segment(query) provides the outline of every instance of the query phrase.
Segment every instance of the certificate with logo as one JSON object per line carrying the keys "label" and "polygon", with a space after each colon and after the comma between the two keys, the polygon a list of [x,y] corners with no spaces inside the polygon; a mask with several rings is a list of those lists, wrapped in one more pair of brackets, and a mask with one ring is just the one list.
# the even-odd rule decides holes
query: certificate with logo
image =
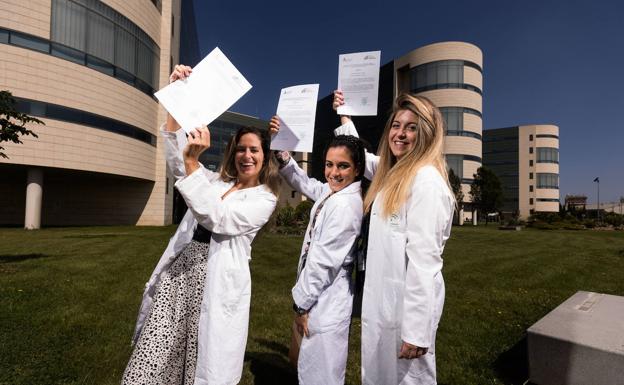
{"label": "certificate with logo", "polygon": [[339,107],[337,112],[341,115],[364,116],[377,115],[380,61],[381,51],[366,52],[346,54],[339,55],[338,88],[343,92],[345,104]]}
{"label": "certificate with logo", "polygon": [[217,47],[198,64],[194,67],[190,76],[183,80],[177,80],[155,93],[155,95],[163,106],[175,119],[181,126],[184,131],[189,132],[195,128],[209,124],[223,113],[247,92],[252,86],[228,59],[221,50]]}
{"label": "certificate with logo", "polygon": [[280,120],[280,131],[272,137],[271,147],[274,150],[312,152],[314,131],[315,116],[318,96],[319,84],[308,84],[289,87],[281,90],[276,114]]}

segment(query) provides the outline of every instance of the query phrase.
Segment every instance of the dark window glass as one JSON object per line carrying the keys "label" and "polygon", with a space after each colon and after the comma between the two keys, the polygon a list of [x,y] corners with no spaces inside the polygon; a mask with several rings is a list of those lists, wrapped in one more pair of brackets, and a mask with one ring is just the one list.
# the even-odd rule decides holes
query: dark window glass
{"label": "dark window glass", "polygon": [[534,191],[534,187],[535,186],[531,185],[529,187],[529,192],[533,192]]}
{"label": "dark window glass", "polygon": [[530,198],[529,200],[529,204],[532,205],[534,204],[534,202],[533,198]]}
{"label": "dark window glass", "polygon": [[537,173],[537,188],[559,189],[559,175],[554,173]]}
{"label": "dark window glass", "polygon": [[463,156],[461,155],[446,155],[446,160],[448,169],[452,169],[456,176],[458,176],[460,179],[463,178]]}
{"label": "dark window glass", "polygon": [[530,147],[529,149],[529,153],[532,154],[533,154],[533,147]]}
{"label": "dark window glass", "polygon": [[534,163],[533,160],[529,160],[529,166],[532,167]]}
{"label": "dark window glass", "polygon": [[548,134],[537,134],[536,137],[539,138],[550,138],[559,139],[558,135]]}
{"label": "dark window glass", "polygon": [[36,116],[58,120],[84,125],[134,138],[156,147],[156,137],[153,135],[137,127],[109,118],[84,111],[63,106],[32,100],[16,98],[18,102],[17,107],[20,112],[24,112]]}
{"label": "dark window glass", "polygon": [[112,76],[114,76],[114,69],[113,65],[105,61],[90,55],[87,55],[87,66],[105,74]]}
{"label": "dark window glass", "polygon": [[9,42],[9,32],[5,30],[1,29],[0,30],[0,43],[3,43],[8,44]]}
{"label": "dark window glass", "polygon": [[533,179],[534,175],[533,173],[529,173],[529,179]]}
{"label": "dark window glass", "polygon": [[50,49],[49,42],[43,39],[33,36],[24,34],[17,32],[12,32],[10,38],[10,43],[14,45],[38,51],[46,53],[49,53]]}
{"label": "dark window glass", "polygon": [[558,148],[544,147],[537,147],[537,163],[559,163],[558,152]]}
{"label": "dark window glass", "polygon": [[51,54],[57,57],[67,60],[71,61],[78,64],[85,65],[86,63],[86,57],[85,53],[69,47],[56,43],[51,43]]}
{"label": "dark window glass", "polygon": [[129,84],[130,85],[134,86],[135,77],[132,74],[125,71],[118,67],[116,68],[115,69],[115,77]]}

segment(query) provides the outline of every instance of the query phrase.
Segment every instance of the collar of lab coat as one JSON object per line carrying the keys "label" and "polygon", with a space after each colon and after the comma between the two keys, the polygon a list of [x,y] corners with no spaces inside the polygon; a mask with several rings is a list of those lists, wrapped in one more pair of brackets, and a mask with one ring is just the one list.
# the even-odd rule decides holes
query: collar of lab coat
{"label": "collar of lab coat", "polygon": [[[348,186],[339,191],[333,194],[337,195],[359,193],[361,192],[361,181],[355,181]],[[326,194],[322,197],[324,198],[331,193],[332,190],[329,188],[329,184],[325,184],[328,186],[328,190]]]}

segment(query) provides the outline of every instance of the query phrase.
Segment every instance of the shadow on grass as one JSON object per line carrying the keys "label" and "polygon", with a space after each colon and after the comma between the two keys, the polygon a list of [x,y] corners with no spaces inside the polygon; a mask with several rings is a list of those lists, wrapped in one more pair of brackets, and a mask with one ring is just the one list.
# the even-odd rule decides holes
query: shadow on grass
{"label": "shadow on grass", "polygon": [[275,352],[247,352],[245,355],[245,361],[250,361],[250,370],[254,377],[254,384],[260,385],[267,384],[298,384],[296,372],[291,366],[286,358],[288,354],[288,349],[285,345],[264,339],[255,339],[255,342],[268,348]]}
{"label": "shadow on grass", "polygon": [[50,256],[49,255],[38,253],[32,253],[30,254],[26,254],[4,255],[0,255],[0,263],[14,263],[32,259],[46,258]]}
{"label": "shadow on grass", "polygon": [[499,355],[499,356],[494,363],[494,369],[498,378],[504,383],[514,385],[531,384],[526,380],[529,378],[528,367],[528,360],[527,339],[526,336],[508,350]]}

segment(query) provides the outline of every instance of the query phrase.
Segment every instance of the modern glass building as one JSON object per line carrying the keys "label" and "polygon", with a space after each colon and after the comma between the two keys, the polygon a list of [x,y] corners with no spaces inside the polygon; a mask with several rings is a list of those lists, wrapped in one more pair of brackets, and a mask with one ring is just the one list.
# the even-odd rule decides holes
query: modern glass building
{"label": "modern glass building", "polygon": [[43,120],[45,125],[31,127],[40,137],[23,137],[23,145],[5,144],[8,159],[0,159],[0,194],[5,197],[0,204],[0,224],[36,228],[40,225],[132,224],[157,225],[171,223],[173,183],[167,172],[158,131],[159,125],[165,118],[165,112],[153,97],[153,92],[167,83],[172,63],[179,61],[181,0],[164,1],[156,0],[121,1],[117,0],[35,0],[3,2],[0,14],[0,89],[10,91],[17,99],[19,109]]}
{"label": "modern glass building", "polygon": [[532,214],[538,212],[558,212],[560,203],[559,184],[559,128],[554,125],[525,125],[512,127],[484,130],[483,135],[483,165],[492,170],[498,177],[503,185],[504,199],[503,212],[509,214],[518,214],[520,218],[526,219]]}

